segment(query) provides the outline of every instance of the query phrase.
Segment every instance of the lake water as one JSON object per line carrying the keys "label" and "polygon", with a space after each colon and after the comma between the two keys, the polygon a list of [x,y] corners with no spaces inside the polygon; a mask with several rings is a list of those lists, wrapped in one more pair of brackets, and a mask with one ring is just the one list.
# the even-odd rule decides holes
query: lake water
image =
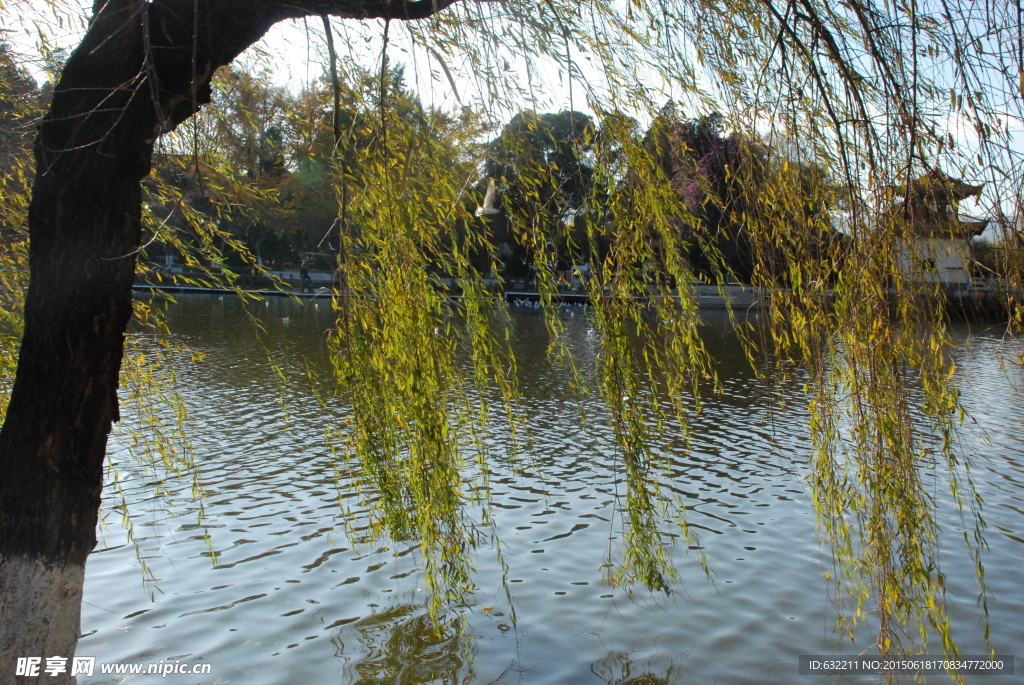
{"label": "lake water", "polygon": [[[621,533],[622,466],[598,401],[583,400],[589,418],[584,426],[565,371],[548,363],[542,353],[547,340],[542,319],[533,309],[514,309],[514,344],[520,356],[520,380],[534,438],[519,474],[498,459],[493,467],[494,507],[518,621],[513,625],[493,550],[476,551],[477,586],[464,634],[436,636],[428,619],[418,556],[409,544],[366,549],[351,546],[343,528],[324,429],[338,417],[324,411],[307,395],[306,367],[318,368],[325,356],[324,331],[330,324],[329,304],[275,299],[256,305],[267,329],[261,347],[236,298],[182,295],[168,313],[177,340],[204,355],[203,361],[178,363],[176,387],[193,412],[189,434],[207,494],[204,522],[188,496],[190,479],[167,480],[175,507],[153,496],[154,477],[130,463],[123,446],[113,445],[140,553],[157,582],[144,585],[140,565],[112,510],[88,565],[80,656],[95,656],[98,662],[209,663],[211,676],[169,675],[170,683],[751,683],[827,683],[831,676],[798,676],[799,654],[856,654],[872,643],[869,629],[852,646],[833,633],[835,615],[824,576],[831,556],[819,543],[806,480],[806,402],[796,389],[776,388],[786,403],[768,412],[765,386],[748,368],[725,320],[710,314],[704,331],[725,390],[693,418],[692,449],[672,456],[672,488],[685,499],[713,575],[707,581],[695,553],[682,543],[673,549],[680,580],[670,596],[605,585],[601,569]],[[1024,373],[1012,363],[1018,350],[993,331],[960,332],[964,347],[957,356],[965,402],[973,417],[963,429],[988,520],[986,564],[993,646],[998,653],[1024,655],[1024,564]],[[939,491],[948,602],[956,640],[965,654],[985,653],[973,569],[964,556],[956,514]],[[597,340],[582,308],[564,310],[569,344],[583,361],[596,353]],[[967,682],[1024,683],[1024,664],[1018,659],[1015,675],[969,677]],[[81,683],[156,682],[157,676],[96,676]],[[288,380],[283,391],[266,359],[269,350]],[[847,676],[840,683],[877,682],[872,676]],[[217,561],[213,563],[203,529],[210,534]],[[944,674],[927,682],[950,682]],[[117,504],[109,487],[107,505]]]}

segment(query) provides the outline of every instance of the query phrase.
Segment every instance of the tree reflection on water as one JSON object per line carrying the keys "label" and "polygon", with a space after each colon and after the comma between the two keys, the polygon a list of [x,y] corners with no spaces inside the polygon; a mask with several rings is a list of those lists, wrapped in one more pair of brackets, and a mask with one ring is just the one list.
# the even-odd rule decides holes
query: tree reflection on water
{"label": "tree reflection on water", "polygon": [[424,606],[413,604],[399,604],[374,613],[343,627],[332,640],[336,648],[336,656],[345,661],[343,682],[356,684],[383,683],[403,684],[472,682],[476,676],[473,664],[476,650],[472,638],[457,624],[442,621],[435,624]]}
{"label": "tree reflection on water", "polygon": [[[603,682],[609,685],[666,685],[680,681],[681,675],[679,664],[672,659],[662,675],[652,671],[650,666],[638,667],[629,654],[619,651],[610,651],[605,657],[591,665],[591,672]],[[645,668],[641,672],[633,673],[639,668]]]}
{"label": "tree reflection on water", "polygon": [[[358,685],[377,683],[419,685],[429,683],[450,684],[478,682],[478,674],[474,666],[478,653],[474,636],[459,620],[435,624],[426,606],[409,603],[404,603],[388,607],[342,627],[332,640],[336,648],[335,656],[343,661],[343,682]],[[629,653],[611,649],[604,657],[591,664],[590,671],[600,682],[609,685],[666,685],[680,681],[682,674],[681,664],[673,658],[663,670],[650,664],[638,664]],[[512,663],[488,683],[521,681],[524,675],[518,663]]]}

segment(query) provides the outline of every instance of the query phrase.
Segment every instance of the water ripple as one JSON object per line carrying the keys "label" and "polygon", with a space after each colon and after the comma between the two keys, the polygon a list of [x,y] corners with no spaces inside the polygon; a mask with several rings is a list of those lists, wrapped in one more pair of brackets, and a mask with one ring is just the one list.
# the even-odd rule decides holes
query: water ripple
{"label": "water ripple", "polygon": [[[798,654],[840,652],[823,573],[830,569],[829,553],[820,548],[805,481],[808,444],[805,401],[796,388],[772,388],[786,398],[785,407],[764,412],[765,386],[739,361],[741,352],[720,321],[705,326],[709,349],[719,358],[724,395],[705,397],[703,412],[690,415],[690,444],[671,443],[653,455],[664,464],[660,490],[684,504],[692,542],[670,527],[665,536],[682,581],[668,597],[608,585],[605,570],[621,555],[624,466],[600,402],[571,394],[566,373],[532,352],[545,346],[544,320],[530,309],[514,316],[513,344],[520,347],[520,379],[530,420],[522,454],[509,459],[501,426],[483,437],[491,453],[493,514],[518,620],[512,625],[501,565],[487,547],[475,551],[475,605],[465,608],[470,632],[464,637],[444,626],[438,635],[426,614],[421,561],[410,544],[351,545],[338,500],[361,512],[364,505],[349,487],[353,474],[343,469],[340,496],[322,431],[344,415],[344,407],[323,412],[304,395],[305,360],[323,362],[322,332],[330,325],[328,310],[283,300],[267,302],[267,350],[243,333],[250,326],[233,301],[184,296],[170,311],[174,333],[206,355],[204,363],[182,365],[177,385],[193,409],[192,439],[207,494],[203,513],[187,499],[191,479],[156,481],[115,448],[140,552],[157,579],[158,592],[151,601],[131,544],[114,525],[101,531],[102,544],[89,560],[80,653],[110,662],[200,658],[212,664],[217,684],[276,685],[282,682],[492,683],[653,682],[793,683]],[[999,337],[959,332],[970,345],[956,357],[964,381],[962,398],[972,417],[962,431],[989,522],[987,576],[994,595],[989,604],[997,652],[1024,644],[1019,562],[1024,531],[1024,439],[1017,424],[1024,408],[1024,375]],[[950,502],[938,496],[951,613],[964,653],[985,652],[979,629],[973,570],[962,560],[958,513]],[[566,314],[567,343],[584,361],[598,352],[584,313]],[[268,352],[285,361],[285,386],[263,362]],[[152,491],[164,486],[176,494],[171,512]],[[713,580],[706,581],[695,548],[707,554]],[[808,685],[831,681],[804,676]],[[82,679],[83,685],[113,681]],[[669,435],[683,432],[669,422]]]}

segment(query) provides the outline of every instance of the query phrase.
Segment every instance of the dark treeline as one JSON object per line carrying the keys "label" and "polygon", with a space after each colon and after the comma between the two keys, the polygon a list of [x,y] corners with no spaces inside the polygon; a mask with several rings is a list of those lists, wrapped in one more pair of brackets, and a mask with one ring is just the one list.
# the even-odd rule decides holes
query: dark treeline
{"label": "dark treeline", "polygon": [[[632,265],[656,278],[667,249],[678,251],[694,275],[708,282],[783,282],[794,257],[834,263],[843,258],[844,236],[834,228],[844,198],[823,167],[787,154],[785,149],[731,133],[719,113],[690,117],[670,101],[645,129],[634,119],[613,111],[594,116],[567,109],[556,113],[518,112],[497,132],[468,107],[454,113],[426,106],[406,84],[402,67],[391,67],[385,75],[349,65],[339,84],[336,113],[331,79],[327,75],[299,94],[274,84],[267,73],[235,67],[219,72],[212,103],[191,126],[165,141],[158,151],[148,186],[148,220],[153,233],[143,250],[144,263],[164,265],[206,257],[210,263],[234,268],[260,264],[273,268],[295,269],[304,264],[323,270],[333,270],[346,243],[359,250],[360,224],[369,208],[358,201],[415,147],[463,175],[465,212],[450,219],[447,236],[428,248],[437,251],[463,240],[472,268],[484,275],[526,281],[540,271],[562,281],[585,277],[588,265],[606,259],[616,235],[617,212],[608,199],[652,180],[666,184],[676,202],[669,226],[677,239],[666,246],[662,231],[650,231],[648,262]],[[5,44],[0,47],[0,152],[6,196],[27,195],[31,141],[52,85],[37,86]],[[799,188],[803,205],[786,207],[783,221],[795,227],[791,237],[776,231],[767,240],[757,228],[760,221],[778,221],[770,190],[781,173]],[[629,145],[642,150],[654,168],[636,174],[623,150]],[[8,240],[20,232],[23,216],[0,216]],[[402,179],[430,171],[426,168],[403,168]]]}

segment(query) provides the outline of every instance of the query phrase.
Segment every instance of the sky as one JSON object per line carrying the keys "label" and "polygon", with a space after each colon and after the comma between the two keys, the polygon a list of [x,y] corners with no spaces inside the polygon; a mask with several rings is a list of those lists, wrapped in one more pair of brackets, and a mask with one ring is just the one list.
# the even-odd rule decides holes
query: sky
{"label": "sky", "polygon": [[[573,66],[542,59],[529,64],[507,49],[477,51],[472,55],[449,42],[444,49],[429,44],[418,26],[395,21],[388,31],[387,63],[404,65],[407,85],[415,91],[425,105],[453,111],[464,106],[493,115],[496,122],[506,122],[515,112],[527,107],[541,112],[571,109],[593,114],[585,93],[588,87],[599,89],[604,80],[599,70],[575,51]],[[323,26],[318,18],[281,22],[273,27],[263,40],[244,54],[243,59],[252,60],[270,68],[275,80],[296,92],[318,77],[328,60]],[[332,23],[339,60],[349,60],[374,70],[380,69],[385,22],[377,20],[361,22],[333,19]],[[495,79],[487,77],[496,72],[503,92],[492,92]],[[472,59],[484,59],[484,64],[474,64]]]}
{"label": "sky", "polygon": [[[484,62],[471,64],[469,54],[451,42],[426,44],[433,41],[420,22],[393,22],[389,30],[388,62],[405,64],[407,84],[416,90],[424,103],[452,110],[467,104],[509,118],[518,108],[529,107],[542,112],[570,108],[591,113],[585,91],[602,92],[607,81],[591,59],[571,46],[573,65],[541,59],[528,63],[507,43],[476,50],[473,58]],[[37,49],[40,35],[46,35],[50,45],[71,50],[82,38],[93,0],[0,0],[0,34],[29,58],[26,66],[38,80],[46,79]],[[265,68],[276,82],[297,91],[316,78],[327,61],[323,27],[318,16],[303,20],[284,21],[274,26],[265,38],[245,52],[239,60]],[[332,19],[339,58],[352,60],[372,69],[380,68],[384,22],[379,20],[357,21]],[[489,31],[501,35],[501,41],[513,40],[502,27],[512,21],[502,14],[500,0],[466,0],[459,8],[468,7],[479,25],[475,37]],[[500,79],[505,92],[488,92],[488,85]],[[668,93],[660,93],[658,106],[669,98]],[[491,28],[478,30],[485,23]]]}
{"label": "sky", "polygon": [[[389,65],[404,64],[407,85],[415,91],[425,105],[453,111],[467,105],[492,116],[495,127],[508,120],[517,110],[528,107],[540,112],[573,109],[593,114],[583,91],[604,81],[599,72],[582,57],[571,69],[572,79],[565,65],[542,61],[527,65],[508,50],[495,50],[490,64],[471,65],[465,52],[450,44],[446,49],[428,45],[425,36],[413,34],[411,23],[394,22],[389,29],[387,57]],[[24,65],[40,83],[47,78],[39,52],[40,37],[45,35],[48,46],[71,51],[82,38],[93,0],[0,0],[0,39],[10,43],[26,58]],[[240,56],[235,63],[263,71],[276,83],[298,93],[318,78],[328,62],[323,25],[318,17],[280,22],[260,41]],[[379,20],[359,21],[334,19],[332,23],[339,60],[354,62],[373,70],[380,69],[385,22]],[[506,91],[488,93],[488,79],[481,69],[492,75],[496,68]],[[486,13],[488,3],[472,3]]]}

